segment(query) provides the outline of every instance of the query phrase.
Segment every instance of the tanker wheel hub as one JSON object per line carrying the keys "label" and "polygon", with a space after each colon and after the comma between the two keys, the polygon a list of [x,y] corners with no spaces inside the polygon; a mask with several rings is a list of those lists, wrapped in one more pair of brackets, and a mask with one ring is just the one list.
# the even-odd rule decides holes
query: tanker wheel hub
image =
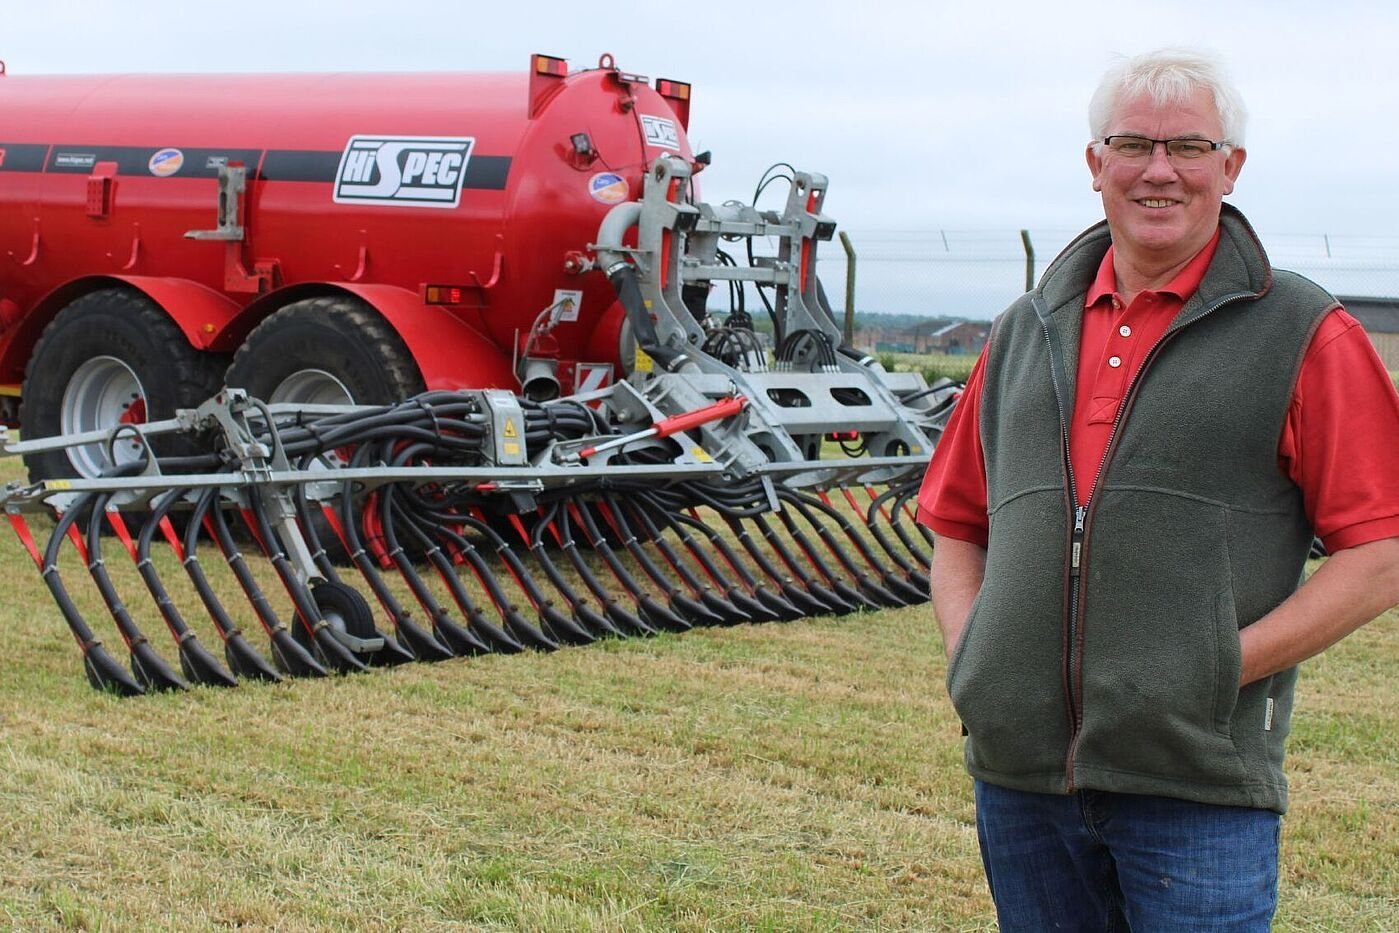
{"label": "tanker wheel hub", "polygon": [[276,387],[268,401],[272,403],[322,404],[354,405],[354,400],[349,390],[336,376],[322,369],[304,369],[291,374]]}
{"label": "tanker wheel hub", "polygon": [[[134,371],[123,360],[110,356],[96,356],[77,367],[64,392],[60,412],[62,433],[67,434],[109,429],[117,424],[145,424],[147,409],[145,391]],[[111,465],[100,442],[73,449],[69,455],[83,476],[96,476]],[[144,445],[130,438],[120,438],[114,446],[113,456],[117,465],[139,460]]]}

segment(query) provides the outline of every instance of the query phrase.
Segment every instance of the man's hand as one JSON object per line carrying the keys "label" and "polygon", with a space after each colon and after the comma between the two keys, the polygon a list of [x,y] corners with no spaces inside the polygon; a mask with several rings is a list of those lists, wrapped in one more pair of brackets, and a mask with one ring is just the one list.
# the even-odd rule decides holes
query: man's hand
{"label": "man's hand", "polygon": [[950,660],[966,623],[972,605],[980,589],[985,573],[986,550],[975,544],[940,535],[936,537],[933,557],[930,570],[930,592],[934,610],[942,632],[946,656]]}
{"label": "man's hand", "polygon": [[1331,557],[1291,596],[1270,613],[1240,631],[1242,654],[1241,686],[1262,679],[1321,652],[1399,602],[1399,538],[1387,538],[1339,551]]}

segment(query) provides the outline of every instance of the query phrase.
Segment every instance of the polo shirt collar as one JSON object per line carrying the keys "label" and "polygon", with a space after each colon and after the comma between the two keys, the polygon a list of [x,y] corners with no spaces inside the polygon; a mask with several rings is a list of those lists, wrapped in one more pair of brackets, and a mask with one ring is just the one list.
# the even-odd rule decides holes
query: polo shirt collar
{"label": "polo shirt collar", "polygon": [[[1221,237],[1221,229],[1217,227],[1211,239],[1177,274],[1173,279],[1159,289],[1149,290],[1159,294],[1171,294],[1180,302],[1188,300],[1198,289],[1212,261]],[[1117,296],[1114,263],[1115,248],[1110,245],[1100,263],[1094,280],[1087,293],[1084,307],[1092,308]]]}

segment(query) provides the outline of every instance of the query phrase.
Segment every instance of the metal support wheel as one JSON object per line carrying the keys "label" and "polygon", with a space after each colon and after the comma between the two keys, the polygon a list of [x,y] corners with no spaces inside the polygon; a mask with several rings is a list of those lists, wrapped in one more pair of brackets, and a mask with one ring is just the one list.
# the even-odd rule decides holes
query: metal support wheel
{"label": "metal support wheel", "polygon": [[[311,587],[311,595],[322,617],[336,638],[354,654],[366,660],[384,646],[384,637],[374,626],[372,609],[361,593],[347,584],[336,581],[324,581]],[[299,621],[291,627],[293,636],[301,646],[318,655],[319,651],[312,633]]]}

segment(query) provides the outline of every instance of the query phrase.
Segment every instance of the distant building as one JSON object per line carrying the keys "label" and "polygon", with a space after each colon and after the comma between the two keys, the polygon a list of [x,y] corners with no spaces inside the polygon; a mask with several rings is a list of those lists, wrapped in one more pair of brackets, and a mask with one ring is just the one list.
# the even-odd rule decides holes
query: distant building
{"label": "distant building", "polygon": [[990,322],[980,321],[964,321],[949,324],[929,334],[923,345],[914,352],[940,352],[952,354],[979,354],[988,338],[991,330]]}
{"label": "distant building", "polygon": [[913,327],[905,326],[892,326],[881,324],[867,324],[859,327],[855,335],[855,344],[868,352],[914,353],[919,334],[919,328],[927,329],[928,324],[921,324]]}
{"label": "distant building", "polygon": [[1392,371],[1399,371],[1399,298],[1348,296],[1337,296],[1348,312],[1360,321],[1369,335],[1386,367]]}
{"label": "distant building", "polygon": [[867,324],[860,327],[856,334],[856,345],[869,351],[920,354],[930,353],[979,354],[989,336],[990,322],[980,321],[952,321],[929,318],[916,323],[893,326],[881,324]]}

